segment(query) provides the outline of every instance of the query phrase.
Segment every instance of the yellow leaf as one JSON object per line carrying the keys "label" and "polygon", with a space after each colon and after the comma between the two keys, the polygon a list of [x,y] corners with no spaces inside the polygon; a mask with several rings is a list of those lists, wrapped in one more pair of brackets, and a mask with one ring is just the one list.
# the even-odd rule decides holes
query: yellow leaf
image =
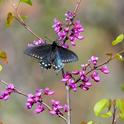
{"label": "yellow leaf", "polygon": [[1,50],[0,51],[0,60],[4,62],[5,64],[8,63],[7,56],[6,52],[5,52]]}
{"label": "yellow leaf", "polygon": [[0,66],[0,70],[1,72],[3,68],[1,64]]}
{"label": "yellow leaf", "polygon": [[117,59],[121,61],[124,61],[123,56],[117,53],[116,56]]}
{"label": "yellow leaf", "polygon": [[83,121],[79,124],[86,124],[88,123]]}
{"label": "yellow leaf", "polygon": [[10,11],[7,16],[6,25],[7,27],[11,26],[12,22],[13,24],[14,17],[12,13]]}

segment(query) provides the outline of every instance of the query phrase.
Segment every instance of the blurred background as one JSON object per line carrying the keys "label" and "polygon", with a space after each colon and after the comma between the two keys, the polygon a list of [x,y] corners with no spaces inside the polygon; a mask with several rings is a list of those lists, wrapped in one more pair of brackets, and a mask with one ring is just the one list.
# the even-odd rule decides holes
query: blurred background
{"label": "blurred background", "polygon": [[[48,87],[56,91],[55,95],[49,98],[50,99],[62,100],[63,105],[66,101],[66,94],[64,85],[60,81],[61,77],[61,73],[57,74],[52,70],[46,71],[41,69],[38,63],[34,60],[23,53],[24,49],[26,48],[28,43],[34,41],[35,37],[27,31],[19,24],[15,21],[10,28],[6,28],[5,23],[6,18],[8,12],[13,11],[11,4],[19,2],[16,0],[3,0],[0,4],[0,49],[6,51],[8,55],[8,64],[4,65],[3,64],[4,68],[2,72],[0,72],[0,78],[10,83],[14,83],[16,87],[26,93],[33,93],[37,88],[41,88]],[[70,71],[75,69],[79,69],[81,64],[87,62],[89,58],[93,55],[98,56],[101,62],[106,60],[105,53],[110,52],[116,52],[124,48],[124,44],[120,44],[115,47],[111,47],[111,41],[115,39],[117,35],[124,32],[124,0],[82,0],[78,14],[76,18],[81,20],[81,22],[84,27],[85,31],[83,34],[86,38],[82,41],[77,42],[76,47],[71,47],[72,50],[76,52],[79,57],[79,61],[75,63],[66,65],[65,68]],[[99,100],[103,98],[109,98],[113,99],[120,98],[124,97],[124,93],[121,89],[121,87],[124,83],[124,63],[115,60],[109,64],[109,68],[111,72],[109,75],[101,75],[101,83],[98,84],[94,83],[92,87],[89,91],[84,91],[80,90],[76,93],[72,92],[71,94],[72,114],[72,124],[80,124],[81,121],[87,121],[92,120],[96,122],[96,124],[110,124],[112,120],[108,119],[102,119],[95,117],[93,111],[93,107],[95,103]],[[26,23],[31,26],[32,30],[37,34],[42,37],[46,36],[53,41],[56,37],[56,36],[52,28],[54,18],[62,19],[63,21],[65,12],[69,10],[73,10],[76,4],[76,0],[33,0],[33,6],[29,6],[25,4],[21,4],[20,9],[20,14],[28,16]],[[30,110],[25,109],[25,105],[26,99],[22,96],[16,95],[12,95],[10,99],[6,102],[0,101],[0,120],[5,124],[59,124],[64,124],[63,120],[57,117],[53,117],[46,112],[36,115]],[[121,121],[117,124],[123,124],[124,122]],[[49,101],[46,98],[45,101]],[[2,87],[0,84],[0,89]]]}

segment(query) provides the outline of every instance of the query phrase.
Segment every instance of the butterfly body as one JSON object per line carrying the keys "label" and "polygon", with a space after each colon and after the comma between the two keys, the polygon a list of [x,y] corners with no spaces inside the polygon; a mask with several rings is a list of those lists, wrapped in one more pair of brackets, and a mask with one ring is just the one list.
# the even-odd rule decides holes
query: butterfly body
{"label": "butterfly body", "polygon": [[38,59],[40,64],[42,68],[49,69],[53,68],[54,70],[58,70],[58,71],[62,69],[63,68],[65,63],[73,62],[78,60],[78,58],[76,54],[72,51],[68,49],[64,48],[60,46],[54,41],[52,44],[46,44],[35,46],[29,47],[26,49],[24,53],[34,58]]}

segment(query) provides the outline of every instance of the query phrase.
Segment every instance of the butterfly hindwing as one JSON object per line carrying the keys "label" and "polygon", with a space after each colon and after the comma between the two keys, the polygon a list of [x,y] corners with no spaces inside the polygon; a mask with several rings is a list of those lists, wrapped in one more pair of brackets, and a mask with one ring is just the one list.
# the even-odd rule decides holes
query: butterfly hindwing
{"label": "butterfly hindwing", "polygon": [[78,56],[72,51],[68,49],[64,48],[60,46],[57,46],[58,48],[59,53],[62,61],[62,63],[67,63],[74,62],[78,60]]}
{"label": "butterfly hindwing", "polygon": [[56,48],[55,53],[55,58],[53,62],[53,69],[55,70],[59,70],[57,71],[61,70],[64,66],[64,62],[63,64],[62,61],[58,48]]}
{"label": "butterfly hindwing", "polygon": [[44,59],[39,62],[41,67],[41,68],[50,69],[51,68],[51,64],[48,60],[46,56]]}

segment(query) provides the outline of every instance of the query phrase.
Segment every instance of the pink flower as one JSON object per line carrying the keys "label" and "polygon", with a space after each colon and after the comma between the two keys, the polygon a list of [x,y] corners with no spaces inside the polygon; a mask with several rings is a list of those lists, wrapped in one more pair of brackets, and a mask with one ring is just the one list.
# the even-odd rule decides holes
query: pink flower
{"label": "pink flower", "polygon": [[105,66],[103,66],[100,68],[101,72],[105,73],[103,74],[108,74],[110,72],[106,64]]}
{"label": "pink flower", "polygon": [[66,19],[64,19],[68,22],[72,22],[74,17],[74,13],[70,11],[69,10],[66,14],[65,12]]}
{"label": "pink flower", "polygon": [[78,40],[82,40],[84,37],[79,34],[84,31],[84,29],[82,25],[81,26],[80,21],[76,21],[73,26],[71,30],[70,31],[69,36],[69,40],[70,40],[72,45],[75,46],[75,42],[78,38]]}
{"label": "pink flower", "polygon": [[10,96],[14,91],[15,93],[15,86],[12,84],[8,84],[5,90],[6,91],[1,92],[0,95],[0,99],[3,100],[8,100]]}
{"label": "pink flower", "polygon": [[100,78],[98,72],[94,71],[92,75],[91,76],[93,80],[94,78],[94,81],[99,82],[100,80]]}
{"label": "pink flower", "polygon": [[52,108],[51,106],[52,110],[49,111],[50,114],[55,115],[63,115],[63,112],[68,112],[69,108],[68,105],[64,104],[66,105],[63,105],[59,102],[61,101],[55,100],[51,100]]}
{"label": "pink flower", "polygon": [[64,112],[68,112],[69,111],[69,107],[66,103],[63,107]]}
{"label": "pink flower", "polygon": [[45,88],[44,90],[44,94],[47,95],[52,95],[56,92],[49,89],[50,88]]}
{"label": "pink flower", "polygon": [[34,112],[37,114],[38,114],[44,111],[45,109],[43,105],[42,104],[38,104]]}
{"label": "pink flower", "polygon": [[55,19],[54,18],[54,23],[52,27],[53,27],[55,32],[58,33],[62,30],[63,27],[61,22],[59,20]]}
{"label": "pink flower", "polygon": [[65,82],[67,82],[70,78],[71,80],[71,73],[67,73],[63,76],[65,77],[60,81]]}
{"label": "pink flower", "polygon": [[33,42],[28,44],[28,48],[29,47],[37,46],[45,44],[45,41],[42,39],[37,39],[33,41]]}
{"label": "pink flower", "polygon": [[98,60],[98,57],[94,56],[92,56],[89,61],[94,65],[96,65]]}

